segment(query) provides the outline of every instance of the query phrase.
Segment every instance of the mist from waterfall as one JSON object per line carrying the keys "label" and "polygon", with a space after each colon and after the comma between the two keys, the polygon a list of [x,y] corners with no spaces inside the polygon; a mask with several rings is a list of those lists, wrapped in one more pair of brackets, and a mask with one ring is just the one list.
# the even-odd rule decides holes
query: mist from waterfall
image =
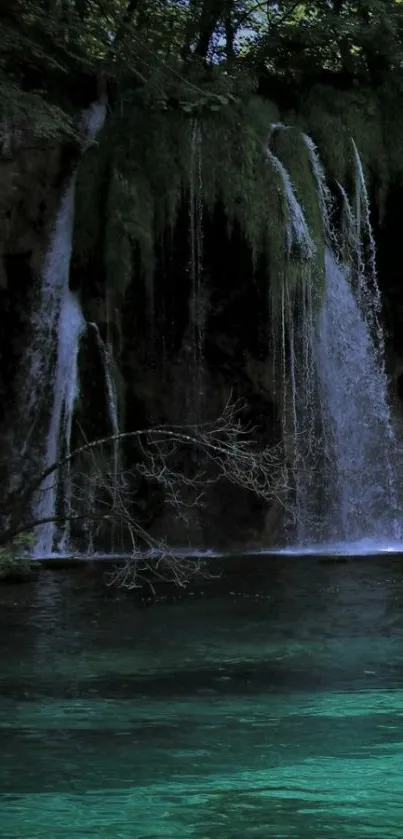
{"label": "mist from waterfall", "polygon": [[[69,518],[71,511],[71,488],[69,456],[71,448],[71,437],[74,408],[79,389],[78,372],[78,355],[80,338],[86,326],[78,298],[69,288],[69,280],[73,232],[76,173],[71,179],[61,203],[44,266],[38,308],[33,318],[34,336],[30,356],[28,380],[26,386],[29,395],[28,413],[32,414],[37,400],[50,392],[51,410],[42,465],[43,472],[61,461],[65,461],[45,478],[38,493],[34,508],[35,519],[44,523],[36,528],[36,542],[34,552],[36,556],[48,555],[54,550],[65,550],[69,540]],[[81,116],[80,127],[83,151],[90,145],[103,124],[106,113],[106,104],[95,103]],[[59,529],[55,520],[59,514],[67,522]]]}

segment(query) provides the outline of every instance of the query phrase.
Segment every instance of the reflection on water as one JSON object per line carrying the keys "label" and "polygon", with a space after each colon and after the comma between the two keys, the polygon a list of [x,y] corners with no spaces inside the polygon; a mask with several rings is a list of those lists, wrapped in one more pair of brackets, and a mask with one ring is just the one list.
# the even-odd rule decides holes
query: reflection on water
{"label": "reflection on water", "polygon": [[255,589],[251,578],[242,595],[223,590],[219,597],[199,598],[138,610],[131,594],[108,590],[88,572],[42,572],[36,584],[0,587],[0,839],[181,839],[188,836],[197,839],[323,839],[327,837],[401,839],[403,816],[403,572],[399,556],[339,565],[322,565],[316,560],[285,561],[264,558]]}
{"label": "reflection on water", "polygon": [[302,546],[297,544],[288,546],[281,549],[277,549],[267,552],[285,556],[313,556],[317,555],[324,556],[351,556],[358,557],[375,556],[379,554],[397,554],[401,555],[403,552],[403,542],[400,540],[379,540],[372,538],[363,538],[352,541],[330,542],[318,542]]}

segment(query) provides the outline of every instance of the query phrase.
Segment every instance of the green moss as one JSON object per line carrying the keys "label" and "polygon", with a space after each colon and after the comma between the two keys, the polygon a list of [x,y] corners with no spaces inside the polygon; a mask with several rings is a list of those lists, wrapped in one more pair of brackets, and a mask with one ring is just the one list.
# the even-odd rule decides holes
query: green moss
{"label": "green moss", "polygon": [[108,286],[116,301],[121,302],[132,277],[133,259],[133,250],[135,245],[139,245],[143,267],[147,276],[152,276],[154,267],[154,248],[153,227],[154,213],[153,198],[146,179],[139,174],[132,178],[115,168],[110,178],[107,201],[104,252],[104,261]]}
{"label": "green moss", "polygon": [[3,551],[0,555],[0,582],[23,582],[28,580],[31,578],[33,571],[32,563],[25,557],[18,557]]}
{"label": "green moss", "polygon": [[102,139],[100,143],[94,144],[82,157],[79,165],[76,184],[75,205],[74,240],[73,244],[75,257],[79,263],[86,265],[90,261],[97,249],[101,236],[103,194],[107,177],[107,169],[108,161]]}
{"label": "green moss", "polygon": [[285,166],[289,174],[298,199],[301,205],[315,245],[318,250],[323,250],[324,240],[324,231],[323,220],[319,200],[317,184],[312,169],[309,151],[301,133],[299,129],[290,127],[284,130],[280,129],[273,132],[270,145],[272,150]]}
{"label": "green moss", "polygon": [[383,131],[384,144],[389,168],[390,182],[403,184],[403,113],[401,105],[401,91],[397,82],[395,88],[391,78],[379,91],[380,115]]}
{"label": "green moss", "polygon": [[32,562],[29,556],[28,551],[32,544],[33,540],[32,534],[22,533],[16,537],[10,544],[5,546],[0,549],[0,582],[22,582],[30,579],[37,564]]}
{"label": "green moss", "polygon": [[[277,108],[254,95],[244,101],[228,104],[209,103],[197,112],[158,110],[127,102],[121,113],[114,114],[97,147],[88,153],[88,161],[80,167],[77,190],[79,210],[76,227],[77,252],[87,258],[88,251],[96,247],[100,229],[100,181],[107,170],[109,174],[105,215],[104,258],[108,287],[114,296],[122,297],[131,279],[133,263],[133,249],[138,248],[147,284],[152,285],[156,245],[165,228],[174,226],[179,208],[194,189],[202,188],[204,206],[210,210],[220,200],[230,222],[237,221],[250,245],[255,264],[263,256],[270,267],[270,276],[277,276],[284,268],[285,232],[288,211],[281,178],[267,160],[265,149],[270,133],[271,123],[279,118]],[[106,168],[104,163],[109,154],[110,162]]]}
{"label": "green moss", "polygon": [[347,91],[340,91],[324,85],[315,85],[301,102],[298,114],[288,115],[289,122],[296,121],[301,128],[312,137],[319,148],[328,177],[334,179],[350,189],[354,167],[351,138],[353,138],[359,150],[365,172],[370,184],[376,187],[378,204],[383,205],[389,182],[389,170],[388,151],[385,145],[381,104],[379,98],[368,89],[357,88]]}
{"label": "green moss", "polygon": [[282,278],[287,267],[286,240],[286,229],[288,221],[288,208],[281,176],[271,163],[265,151],[270,136],[271,124],[279,118],[278,109],[271,103],[263,102],[257,97],[253,97],[242,107],[228,109],[224,120],[217,121],[211,116],[202,122],[202,150],[203,196],[208,206],[213,207],[216,201],[220,201],[230,222],[237,221],[250,247],[253,261],[255,265],[263,258],[268,269],[268,282],[275,293],[282,285]]}
{"label": "green moss", "polygon": [[13,139],[30,136],[42,140],[65,139],[76,136],[71,116],[59,107],[46,101],[38,92],[26,92],[17,84],[12,81],[0,67],[0,144],[8,145]]}
{"label": "green moss", "polygon": [[[88,162],[80,168],[78,190],[81,221],[77,223],[78,251],[86,254],[99,238],[100,221],[90,216],[99,213],[101,204],[99,180],[108,175],[107,198],[105,207],[104,254],[108,291],[118,307],[132,277],[134,252],[138,250],[144,275],[151,298],[155,256],[160,236],[168,228],[174,226],[179,209],[192,193],[201,192],[205,210],[212,210],[220,201],[230,225],[236,222],[249,244],[254,264],[265,261],[272,300],[280,299],[285,277],[292,295],[300,282],[307,282],[306,255],[296,247],[289,255],[286,242],[289,209],[282,176],[266,152],[273,124],[280,119],[276,106],[252,94],[232,99],[220,94],[197,103],[184,101],[178,109],[137,101],[126,101],[111,117],[99,140],[98,147],[88,153]],[[320,287],[323,277],[324,237],[316,186],[311,169],[308,150],[298,130],[275,132],[273,149],[289,172],[316,246],[316,261],[311,279]]]}

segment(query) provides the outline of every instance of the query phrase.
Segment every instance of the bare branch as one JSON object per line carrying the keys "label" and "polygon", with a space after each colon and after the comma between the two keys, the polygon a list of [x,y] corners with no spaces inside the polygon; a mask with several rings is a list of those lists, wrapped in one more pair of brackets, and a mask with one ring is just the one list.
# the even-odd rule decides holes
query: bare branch
{"label": "bare branch", "polygon": [[[229,401],[218,419],[201,425],[160,427],[125,432],[85,442],[68,456],[53,464],[33,480],[21,497],[7,526],[0,535],[0,544],[4,545],[16,536],[52,521],[61,524],[68,522],[79,524],[86,537],[89,551],[93,551],[96,540],[102,540],[106,528],[113,533],[129,557],[127,562],[117,567],[111,577],[111,582],[130,588],[160,580],[171,582],[180,587],[186,586],[195,575],[208,574],[202,560],[177,555],[163,540],[154,538],[139,516],[139,493],[141,486],[157,487],[164,504],[173,508],[176,516],[187,521],[190,511],[204,505],[207,488],[221,479],[252,493],[269,504],[276,500],[285,506],[289,491],[283,446],[259,448],[253,436],[253,429],[241,425],[242,404]],[[69,470],[69,496],[72,505],[67,514],[48,519],[35,520],[30,514],[33,499],[49,489],[45,480],[54,473],[56,480],[66,464],[74,464],[74,469]],[[129,440],[136,441],[138,458],[130,469],[115,471],[107,447]]]}

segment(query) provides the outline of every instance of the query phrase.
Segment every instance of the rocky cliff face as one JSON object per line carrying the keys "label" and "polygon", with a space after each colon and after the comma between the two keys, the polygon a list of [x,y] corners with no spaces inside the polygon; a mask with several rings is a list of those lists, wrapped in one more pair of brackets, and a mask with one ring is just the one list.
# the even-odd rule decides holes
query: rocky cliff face
{"label": "rocky cliff face", "polygon": [[[156,305],[152,315],[145,316],[146,304],[142,282],[135,275],[128,290],[123,312],[111,313],[108,309],[102,277],[90,269],[86,277],[78,273],[73,263],[71,282],[80,292],[87,320],[96,322],[104,337],[111,331],[117,365],[122,413],[126,429],[134,429],[148,424],[185,422],[194,415],[192,379],[196,375],[189,322],[187,232],[179,226],[167,260],[160,255],[155,284]],[[0,415],[3,443],[3,465],[9,455],[9,431],[15,420],[15,411],[18,398],[16,373],[29,344],[30,319],[44,257],[66,179],[73,166],[71,151],[54,145],[27,146],[21,141],[3,152],[0,162],[0,210],[2,222],[0,246],[0,290],[1,320],[0,347]],[[206,265],[203,277],[204,290],[208,298],[203,328],[203,395],[200,419],[211,419],[220,413],[229,398],[243,400],[242,423],[256,427],[256,437],[263,443],[279,437],[276,402],[267,356],[267,344],[257,283],[255,295],[250,293],[251,262],[245,245],[238,235],[227,237],[222,219],[210,224],[203,246]],[[244,541],[257,543],[266,529],[267,507],[245,491],[218,483],[209,490],[205,506],[188,514],[188,523],[179,523],[170,510],[161,509],[161,499],[143,488],[138,499],[144,520],[153,526],[156,533],[185,542],[190,540],[196,529],[203,542],[213,545]],[[95,437],[104,432],[104,388],[98,359],[91,349],[88,336],[83,342],[81,353],[82,388],[79,409],[79,420],[87,435]]]}
{"label": "rocky cliff face", "polygon": [[[134,273],[126,294],[124,308],[118,313],[108,311],[106,291],[99,271],[87,281],[73,272],[73,282],[80,287],[86,319],[96,321],[104,339],[112,336],[115,356],[121,376],[120,386],[125,427],[131,429],[153,425],[209,421],[220,415],[229,399],[242,400],[241,421],[245,428],[250,426],[259,444],[278,442],[281,436],[277,393],[273,381],[267,308],[268,294],[262,292],[263,275],[253,280],[253,266],[246,244],[236,229],[230,236],[218,211],[215,219],[206,220],[203,238],[203,269],[200,276],[197,305],[204,308],[199,335],[195,336],[192,322],[191,275],[187,209],[186,206],[174,234],[161,244],[154,280],[154,305],[151,311],[147,303],[144,281],[140,269]],[[219,482],[208,488],[202,508],[186,511],[187,521],[177,519],[170,508],[163,509],[154,496],[156,517],[149,507],[154,535],[173,539],[182,544],[197,536],[198,541],[211,546],[245,543],[260,544],[275,540],[281,510],[276,506],[269,519],[267,506],[245,490]],[[83,406],[80,421],[89,437],[97,432],[95,425],[89,426],[91,410],[88,402]],[[83,359],[83,376],[89,382],[82,389],[89,392],[91,376]],[[202,346],[201,355],[195,345],[200,339]],[[148,505],[149,495],[145,491],[144,507]],[[201,400],[197,396],[198,386],[202,392]]]}
{"label": "rocky cliff face", "polygon": [[[102,273],[95,265],[79,271],[73,262],[71,282],[80,292],[86,319],[96,322],[104,338],[112,338],[117,366],[122,413],[126,430],[153,424],[183,422],[194,417],[194,377],[200,374],[203,394],[198,419],[210,419],[220,414],[228,398],[244,400],[241,417],[244,426],[253,425],[257,439],[263,444],[280,441],[281,394],[273,376],[264,273],[252,265],[249,250],[238,229],[229,233],[219,209],[214,218],[206,219],[203,235],[203,269],[200,279],[205,309],[201,328],[203,351],[197,371],[195,367],[194,336],[189,325],[189,269],[188,217],[185,209],[172,236],[161,244],[155,275],[154,306],[148,309],[140,270],[134,273],[121,311],[110,312]],[[16,370],[29,341],[30,314],[38,278],[64,184],[73,164],[72,150],[49,144],[26,145],[21,141],[0,156],[0,205],[1,227],[0,252],[0,419],[5,439],[16,396]],[[178,521],[146,487],[140,488],[137,500],[144,520],[156,533],[183,543],[197,532],[204,543],[213,546],[244,542],[259,545],[276,541],[283,510],[275,501],[270,509],[244,490],[218,483],[209,488],[204,507],[188,514],[188,524]],[[391,194],[384,228],[378,230],[380,272],[386,312],[389,368],[396,405],[403,396],[402,378],[403,362],[403,299],[401,287],[398,220],[400,196]],[[80,425],[90,438],[104,432],[104,393],[98,359],[85,338],[81,353],[82,390],[79,408]]]}

